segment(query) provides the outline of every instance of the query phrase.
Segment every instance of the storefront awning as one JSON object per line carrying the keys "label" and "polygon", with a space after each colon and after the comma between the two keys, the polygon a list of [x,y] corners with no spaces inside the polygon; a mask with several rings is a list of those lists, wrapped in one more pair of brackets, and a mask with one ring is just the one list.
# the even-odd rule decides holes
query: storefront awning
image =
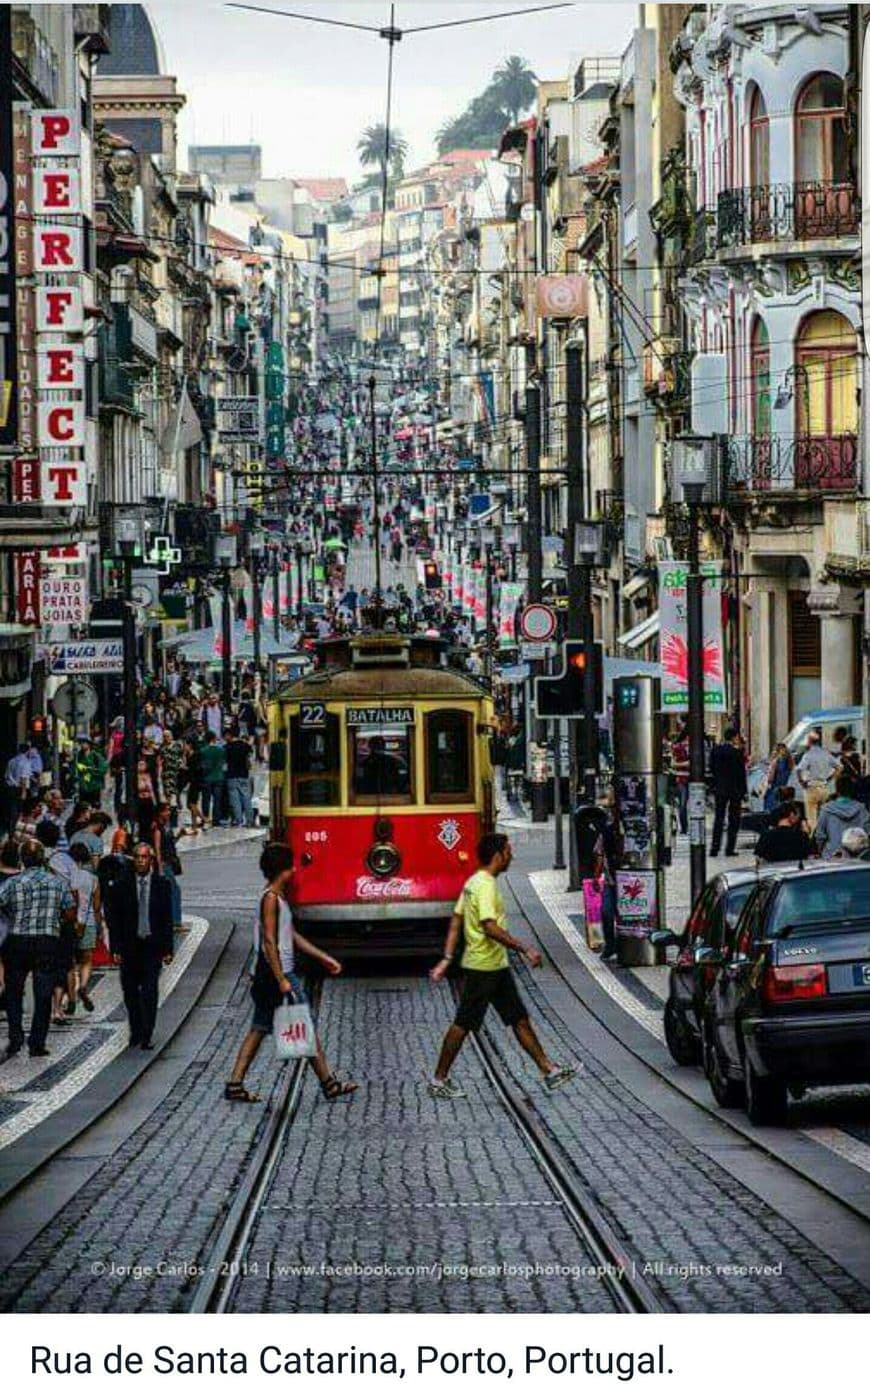
{"label": "storefront awning", "polygon": [[660,631],[660,613],[657,611],[617,638],[617,643],[627,649],[636,649],[642,647],[658,635]]}
{"label": "storefront awning", "polygon": [[631,578],[623,587],[622,592],[623,598],[630,599],[637,595],[649,585],[651,579],[649,574],[641,573]]}

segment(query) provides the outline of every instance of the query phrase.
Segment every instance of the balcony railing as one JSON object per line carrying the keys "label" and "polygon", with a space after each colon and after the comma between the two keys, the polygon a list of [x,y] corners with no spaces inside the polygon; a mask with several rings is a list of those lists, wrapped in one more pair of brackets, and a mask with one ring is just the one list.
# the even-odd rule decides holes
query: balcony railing
{"label": "balcony railing", "polygon": [[725,478],[728,497],[734,499],[743,494],[771,491],[799,491],[832,494],[851,492],[856,489],[858,476],[858,439],[854,433],[823,436],[728,437],[725,444]]}
{"label": "balcony railing", "polygon": [[727,190],[719,194],[717,210],[717,244],[719,249],[730,249],[761,242],[800,241],[858,236],[860,226],[860,200],[852,183],[801,182],[792,184],[775,184]]}

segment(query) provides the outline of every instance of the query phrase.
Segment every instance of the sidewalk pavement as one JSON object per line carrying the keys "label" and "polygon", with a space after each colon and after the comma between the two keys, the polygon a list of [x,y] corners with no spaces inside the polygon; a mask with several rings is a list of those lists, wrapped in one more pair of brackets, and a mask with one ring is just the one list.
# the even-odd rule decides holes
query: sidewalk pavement
{"label": "sidewalk pavement", "polygon": [[[95,973],[89,991],[94,1003],[94,1012],[88,1015],[79,1003],[75,1016],[62,1025],[52,1023],[48,1035],[49,1058],[31,1058],[25,1051],[0,1063],[0,1151],[13,1143],[78,1095],[106,1065],[128,1049],[128,1026],[121,991],[119,973],[115,968]],[[164,1007],[192,963],[210,928],[207,919],[196,915],[184,915],[184,926],[190,930],[177,935],[174,959],[161,973],[160,1008]],[[25,995],[25,1031],[29,1026],[32,1001],[30,986]],[[5,1051],[7,1037],[4,1011],[0,1041]],[[163,1037],[159,1016],[155,1042]],[[145,1055],[134,1054],[138,1066]]]}

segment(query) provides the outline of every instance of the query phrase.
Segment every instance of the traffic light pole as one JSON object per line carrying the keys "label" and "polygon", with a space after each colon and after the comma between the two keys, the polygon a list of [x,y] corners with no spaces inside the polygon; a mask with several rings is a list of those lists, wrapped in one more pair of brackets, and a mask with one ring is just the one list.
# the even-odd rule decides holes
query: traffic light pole
{"label": "traffic light pole", "polygon": [[[531,604],[541,601],[543,579],[540,455],[541,441],[541,394],[539,386],[530,383],[526,390],[526,415],[525,420],[527,467],[526,495],[528,550],[528,599]],[[532,782],[531,787],[532,822],[545,822],[547,818],[546,782]],[[533,715],[530,724],[530,740],[537,744],[545,740],[546,736],[541,722]],[[530,685],[526,682],[527,696],[530,696]]]}

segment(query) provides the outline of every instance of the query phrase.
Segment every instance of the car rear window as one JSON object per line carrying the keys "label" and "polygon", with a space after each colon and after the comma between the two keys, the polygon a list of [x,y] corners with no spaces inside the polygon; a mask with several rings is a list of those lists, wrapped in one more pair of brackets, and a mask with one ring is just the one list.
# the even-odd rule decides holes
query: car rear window
{"label": "car rear window", "polygon": [[776,934],[788,927],[794,930],[810,928],[821,923],[845,923],[870,917],[870,869],[849,871],[833,870],[808,871],[805,875],[784,882],[777,891],[769,919],[769,933]]}
{"label": "car rear window", "polygon": [[754,879],[743,884],[734,886],[727,891],[725,900],[726,920],[726,928],[729,935],[733,934],[744,905],[755,883]]}

